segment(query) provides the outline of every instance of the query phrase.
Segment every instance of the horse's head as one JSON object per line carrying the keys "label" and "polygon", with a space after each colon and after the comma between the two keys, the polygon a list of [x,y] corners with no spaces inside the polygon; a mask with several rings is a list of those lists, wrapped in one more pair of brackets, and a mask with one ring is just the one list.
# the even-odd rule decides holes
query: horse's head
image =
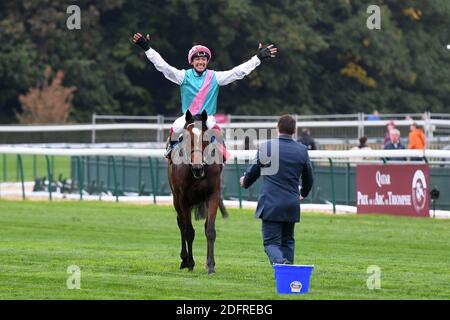
{"label": "horse's head", "polygon": [[206,147],[209,143],[209,141],[205,140],[203,136],[207,128],[206,123],[208,116],[205,110],[201,114],[193,116],[189,110],[187,110],[185,118],[186,122],[185,127],[185,134],[189,135],[190,139],[190,152],[189,159],[192,172],[195,179],[201,179],[205,177],[205,172],[204,168],[205,164],[203,157],[203,152]]}

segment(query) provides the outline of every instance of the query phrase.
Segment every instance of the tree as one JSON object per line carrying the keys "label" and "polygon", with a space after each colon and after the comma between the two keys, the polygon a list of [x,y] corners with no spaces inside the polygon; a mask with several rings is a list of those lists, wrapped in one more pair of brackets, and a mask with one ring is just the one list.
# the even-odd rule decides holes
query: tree
{"label": "tree", "polygon": [[245,61],[255,54],[258,42],[273,42],[279,49],[278,57],[259,67],[246,79],[222,88],[218,103],[218,113],[253,114],[295,113],[301,114],[314,113],[321,114],[367,112],[377,109],[383,112],[447,112],[450,104],[450,55],[445,46],[450,38],[450,4],[449,0],[417,1],[381,0],[378,4],[381,8],[381,30],[369,30],[366,26],[368,2],[361,0],[305,0],[299,1],[287,0],[267,1],[245,0],[134,0],[126,3],[122,0],[81,0],[77,2],[81,9],[81,30],[70,31],[65,26],[67,3],[45,0],[0,1],[0,117],[0,122],[11,122],[20,108],[18,97],[35,84],[41,70],[47,65],[65,73],[64,85],[77,87],[69,119],[80,122],[88,121],[92,113],[133,114],[138,115],[163,114],[171,117],[181,113],[179,88],[165,79],[130,40],[132,34],[137,31],[151,34],[151,45],[173,66],[187,69],[186,54],[192,45],[200,43],[208,45],[214,51],[210,69],[225,70]]}
{"label": "tree", "polygon": [[64,78],[64,74],[61,70],[57,72],[51,81],[50,78],[52,69],[48,66],[45,71],[45,79],[42,85],[39,85],[29,90],[26,95],[20,95],[19,100],[22,105],[22,113],[17,115],[17,117],[20,123],[29,124],[59,124],[66,123],[68,119],[72,105],[73,94],[76,88],[74,87],[65,88],[62,84]]}

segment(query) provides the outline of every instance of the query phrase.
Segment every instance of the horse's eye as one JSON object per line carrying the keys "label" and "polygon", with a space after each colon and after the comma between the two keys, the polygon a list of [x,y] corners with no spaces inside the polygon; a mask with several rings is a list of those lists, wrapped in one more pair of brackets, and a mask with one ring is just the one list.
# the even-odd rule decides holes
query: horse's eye
{"label": "horse's eye", "polygon": [[211,139],[211,141],[209,142],[214,143],[216,141],[216,137],[214,136],[212,136]]}
{"label": "horse's eye", "polygon": [[178,142],[182,142],[183,140],[183,135],[181,135],[180,137],[179,135]]}

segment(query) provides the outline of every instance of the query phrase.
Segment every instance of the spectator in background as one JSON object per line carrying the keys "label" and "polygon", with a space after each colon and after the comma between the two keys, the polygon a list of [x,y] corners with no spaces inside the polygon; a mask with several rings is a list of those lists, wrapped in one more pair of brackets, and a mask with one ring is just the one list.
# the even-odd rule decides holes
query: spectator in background
{"label": "spectator in background", "polygon": [[389,140],[391,140],[385,144],[384,147],[385,150],[392,150],[405,149],[405,146],[401,143],[400,138],[400,132],[399,130],[394,128],[389,131],[390,136]]}
{"label": "spectator in background", "polygon": [[[352,148],[349,150],[371,150],[367,143],[368,138],[365,136],[363,136],[359,138],[359,145]],[[366,159],[367,158],[350,158],[355,162],[360,162]]]}
{"label": "spectator in background", "polygon": [[307,147],[309,151],[310,150],[317,150],[316,144],[314,139],[312,137],[309,129],[308,128],[304,128],[299,136],[297,141],[300,143],[301,143]]}
{"label": "spectator in background", "polygon": [[[390,130],[390,141],[388,142],[384,145],[384,150],[400,150],[405,149],[405,146],[401,143],[400,138],[400,132],[399,130],[394,128]],[[386,160],[403,161],[407,160],[406,159],[406,158],[386,158]]]}
{"label": "spectator in background", "polygon": [[385,134],[383,145],[386,145],[390,140],[390,131],[393,129],[395,129],[395,122],[392,120],[390,120],[387,124],[387,130]]}
{"label": "spectator in background", "polygon": [[378,110],[374,110],[372,114],[370,115],[368,115],[368,121],[375,121],[380,120],[380,118]]}
{"label": "spectator in background", "polygon": [[363,136],[359,138],[359,145],[352,148],[351,150],[371,150],[367,143],[368,138],[365,136]]}
{"label": "spectator in background", "polygon": [[419,149],[423,150],[425,149],[426,141],[425,135],[421,126],[418,125],[414,122],[410,127],[408,149]]}
{"label": "spectator in background", "polygon": [[[410,127],[408,149],[417,150],[424,150],[425,148],[426,142],[425,135],[421,126],[418,125],[414,122]],[[423,158],[419,157],[413,157],[409,160],[415,161],[419,161],[423,160]]]}

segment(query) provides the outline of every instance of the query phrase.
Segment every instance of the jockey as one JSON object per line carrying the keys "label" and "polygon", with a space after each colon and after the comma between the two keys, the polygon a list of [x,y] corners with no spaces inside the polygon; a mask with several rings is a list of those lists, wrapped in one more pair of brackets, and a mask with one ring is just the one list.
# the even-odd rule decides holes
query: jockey
{"label": "jockey", "polygon": [[206,68],[212,57],[211,51],[206,47],[202,45],[193,46],[188,53],[187,59],[192,68],[185,70],[179,70],[169,65],[149,44],[150,36],[143,37],[139,32],[133,35],[133,42],[140,46],[144,50],[147,57],[154,65],[157,70],[163,73],[166,78],[181,87],[182,111],[183,115],[176,119],[170,131],[169,142],[165,156],[169,159],[171,151],[178,140],[172,140],[173,133],[177,134],[182,132],[185,124],[185,114],[188,109],[194,115],[199,114],[205,109],[208,115],[206,123],[208,129],[214,129],[221,130],[216,124],[214,116],[217,106],[217,98],[219,90],[219,86],[224,86],[242,78],[249,74],[266,59],[275,57],[277,50],[272,44],[264,48],[260,42],[258,49],[257,54],[248,61],[228,71],[214,71]]}

